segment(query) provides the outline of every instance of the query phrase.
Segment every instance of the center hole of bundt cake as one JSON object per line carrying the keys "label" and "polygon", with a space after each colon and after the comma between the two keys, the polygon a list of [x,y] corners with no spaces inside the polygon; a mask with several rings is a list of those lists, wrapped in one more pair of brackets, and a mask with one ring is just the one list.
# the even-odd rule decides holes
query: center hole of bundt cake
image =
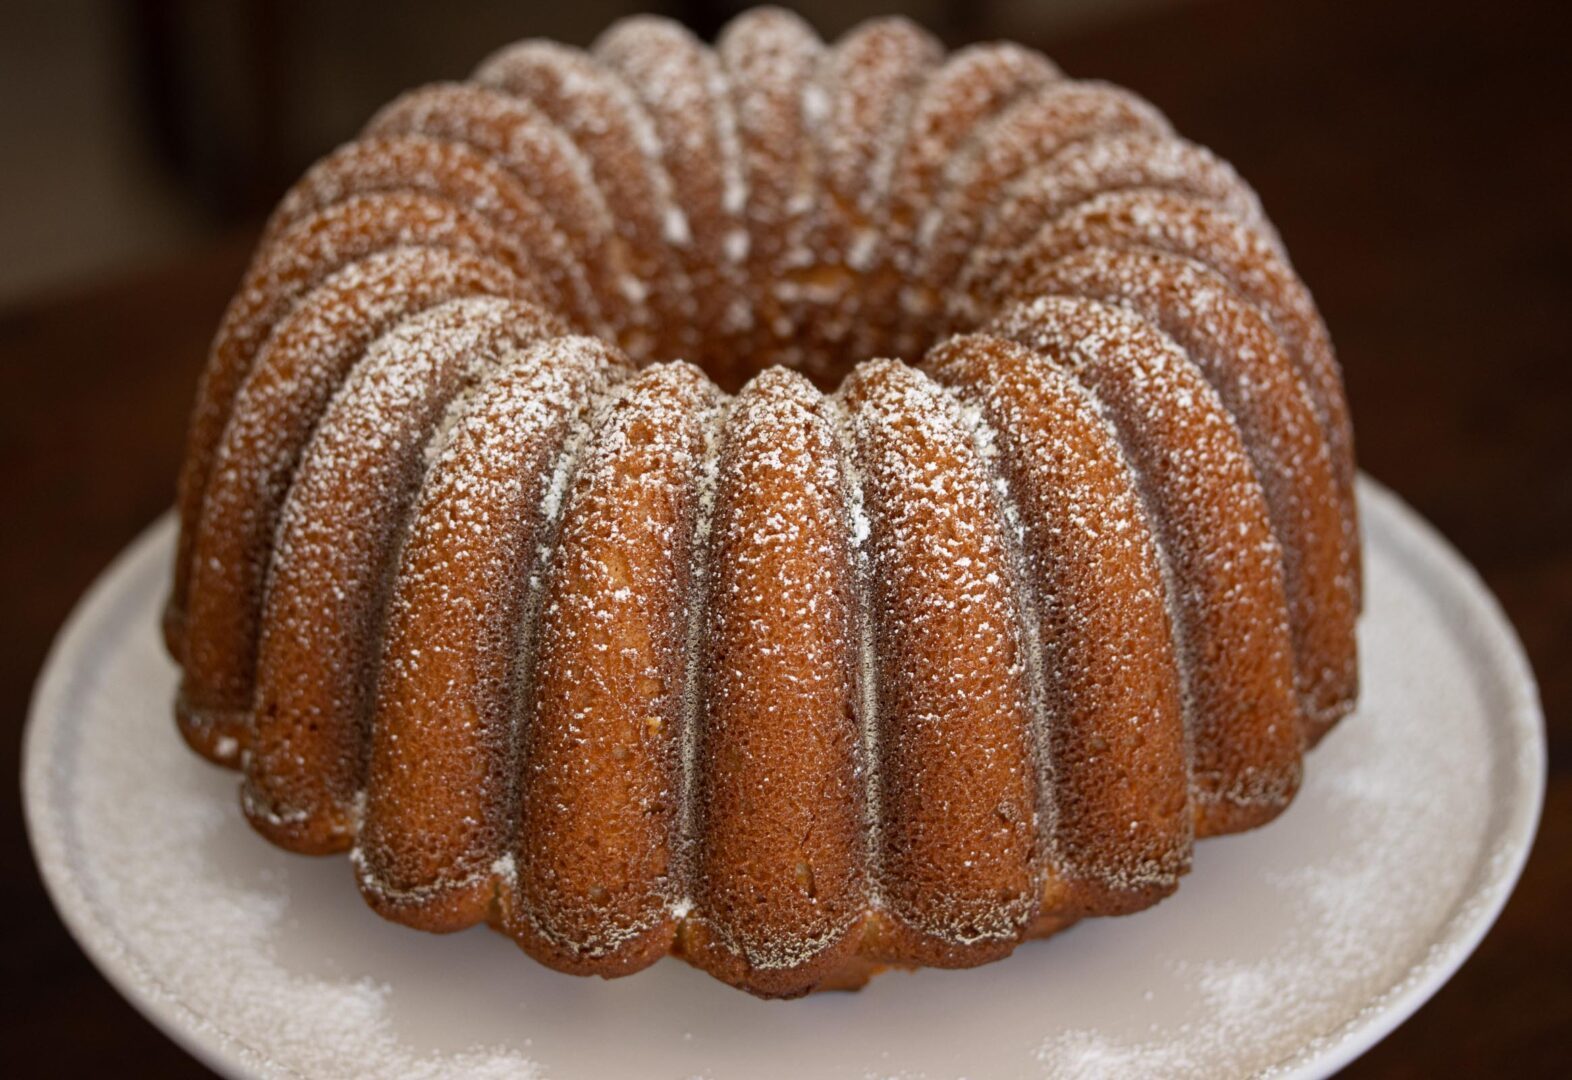
{"label": "center hole of bundt cake", "polygon": [[[725,391],[736,394],[754,375],[777,365],[799,371],[824,392],[834,392],[861,361],[888,357],[916,363],[937,338],[937,327],[914,323],[897,300],[898,283],[875,273],[860,273],[846,266],[818,266],[785,277],[765,296],[755,296],[746,311],[738,305],[709,322],[697,320],[673,327],[655,326],[645,349],[631,347],[629,351],[649,359],[683,359],[698,365]],[[701,301],[697,315],[707,314]]]}

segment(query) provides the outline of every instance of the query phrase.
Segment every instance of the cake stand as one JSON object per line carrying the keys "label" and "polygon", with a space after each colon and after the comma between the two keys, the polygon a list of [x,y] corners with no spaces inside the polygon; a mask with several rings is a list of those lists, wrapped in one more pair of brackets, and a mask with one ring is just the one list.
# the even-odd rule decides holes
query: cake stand
{"label": "cake stand", "polygon": [[669,958],[635,977],[607,982],[552,973],[485,928],[439,938],[381,921],[359,901],[347,860],[297,857],[267,845],[241,819],[235,775],[201,762],[180,743],[170,713],[176,675],[156,632],[176,528],[166,515],[125,551],[86,595],[57,639],[36,690],[24,748],[24,793],[30,836],[45,882],[68,928],[108,979],[153,1022],[216,1071],[233,1077],[747,1077],[1322,1076],[1350,1061],[1411,1014],[1463,963],[1497,915],[1520,873],[1538,821],[1546,764],[1543,722],[1531,672],[1512,629],[1469,565],[1394,495],[1367,478],[1360,483],[1368,589],[1360,634],[1361,704],[1308,759],[1306,784],[1292,806],[1270,827],[1201,844],[1177,895],[1136,916],[1092,921],[976,970],[884,974],[859,994],[824,994],[793,1002],[759,1002]]}

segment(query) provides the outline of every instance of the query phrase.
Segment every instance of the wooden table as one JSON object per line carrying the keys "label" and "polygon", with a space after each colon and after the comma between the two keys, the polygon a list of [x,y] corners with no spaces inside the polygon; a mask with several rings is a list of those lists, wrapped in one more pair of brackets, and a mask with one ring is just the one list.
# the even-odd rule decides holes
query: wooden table
{"label": "wooden table", "polygon": [[[1455,1072],[1566,1075],[1572,1015],[1572,786],[1568,756],[1572,701],[1572,260],[1572,94],[1561,74],[1569,29],[1556,10],[1516,11],[1505,5],[1365,4],[1347,8],[1230,2],[1189,6],[1044,45],[1071,72],[1121,81],[1158,102],[1184,133],[1219,150],[1256,184],[1323,308],[1344,360],[1365,469],[1395,488],[1443,531],[1480,570],[1521,632],[1539,676],[1552,739],[1550,789],[1538,844],[1519,889],[1477,954],[1417,1016],[1347,1071],[1349,1076],[1421,1077]],[[127,541],[169,504],[188,402],[209,335],[247,255],[249,232],[182,261],[0,314],[0,420],[8,511],[0,536],[0,597],[4,597],[0,689],[12,735],[0,741],[0,776],[17,776],[17,737],[33,680],[54,632],[86,585]],[[13,796],[3,799],[4,1010],[0,1010],[0,1073],[13,1076],[200,1075],[203,1071],[118,999],[66,936],[37,883]]]}

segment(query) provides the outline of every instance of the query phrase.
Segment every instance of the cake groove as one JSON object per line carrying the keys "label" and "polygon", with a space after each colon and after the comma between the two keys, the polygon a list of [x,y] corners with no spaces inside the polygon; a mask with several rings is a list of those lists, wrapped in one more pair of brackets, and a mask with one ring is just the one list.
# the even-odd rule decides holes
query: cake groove
{"label": "cake groove", "polygon": [[[1190,750],[1165,572],[1137,481],[1100,402],[1065,371],[1014,340],[980,334],[954,338],[930,352],[924,368],[988,417],[1004,448],[999,460],[1023,507],[1024,543],[1038,617],[1042,655],[1053,671],[1044,753],[1052,766],[1044,799],[1054,810],[1052,855],[1044,891],[1043,918],[1073,918],[1085,913],[1134,910],[1169,893],[1188,866],[1193,832],[1189,802]],[[1089,622],[1101,628],[1095,642],[1084,631]]]}
{"label": "cake groove", "polygon": [[947,295],[996,200],[1016,177],[1075,142],[1121,132],[1169,133],[1168,121],[1153,107],[1126,89],[1095,82],[1062,80],[1049,83],[1015,101],[986,125],[947,165],[919,232],[920,255],[906,299],[907,309],[915,317],[933,315],[943,320]]}
{"label": "cake groove", "polygon": [[564,235],[583,265],[604,326],[625,346],[638,343],[630,338],[632,328],[647,320],[641,293],[622,289],[613,244],[614,222],[585,158],[571,139],[528,101],[471,83],[433,84],[400,96],[381,110],[366,124],[367,137],[419,136],[461,144],[488,157],[514,177]]}
{"label": "cake groove", "polygon": [[1076,206],[1107,191],[1136,188],[1169,191],[1215,205],[1252,228],[1275,246],[1280,246],[1252,189],[1225,163],[1202,148],[1178,138],[1137,133],[1094,138],[1070,144],[1008,185],[1001,200],[987,217],[979,242],[969,256],[951,303],[960,306],[965,320],[974,321],[979,315],[973,298],[986,293],[989,279],[1008,270],[1020,249],[1031,241],[1036,230]]}
{"label": "cake groove", "polygon": [[733,400],[722,394],[699,418],[703,435],[702,454],[696,473],[697,499],[690,549],[689,572],[694,587],[689,599],[685,637],[686,646],[683,693],[682,791],[680,825],[680,851],[684,885],[681,900],[684,918],[692,908],[692,883],[699,826],[695,793],[697,789],[699,730],[705,704],[704,662],[710,578],[709,557],[722,438]]}
{"label": "cake groove", "polygon": [[913,104],[911,125],[893,173],[891,195],[885,227],[890,252],[885,280],[873,282],[869,305],[876,328],[892,335],[890,355],[913,357],[920,353],[925,333],[902,320],[906,283],[918,271],[919,229],[925,226],[925,212],[950,160],[964,147],[975,131],[1027,94],[1064,77],[1050,60],[1031,50],[1007,42],[969,46],[951,55],[931,78]]}
{"label": "cake groove", "polygon": [[632,354],[641,362],[676,354],[691,295],[675,248],[689,239],[686,219],[674,201],[670,178],[660,160],[660,144],[647,115],[624,83],[579,51],[550,42],[533,40],[510,45],[482,63],[474,75],[478,82],[528,100],[562,130],[586,157],[618,228],[625,265],[625,290],[650,297],[650,321]]}
{"label": "cake groove", "polygon": [[1295,656],[1295,673],[1307,739],[1313,742],[1350,707],[1357,691],[1353,630],[1358,604],[1354,567],[1358,557],[1338,518],[1339,494],[1327,445],[1306,386],[1262,318],[1216,274],[1195,263],[1158,252],[1087,248],[1046,268],[1036,283],[1042,292],[1062,292],[1125,306],[1168,335],[1196,363],[1238,425],[1267,502],[1274,532],[1281,542]]}
{"label": "cake groove", "polygon": [[1204,203],[1156,190],[1105,193],[1044,224],[1027,249],[995,284],[1030,295],[1035,269],[1084,247],[1145,247],[1195,259],[1218,272],[1268,319],[1306,381],[1331,448],[1341,490],[1345,527],[1351,539],[1358,532],[1353,490],[1353,437],[1345,395],[1327,332],[1305,286],[1267,242],[1240,223]]}
{"label": "cake groove", "polygon": [[[848,539],[851,580],[850,622],[855,636],[855,673],[860,753],[860,797],[863,810],[863,865],[874,866],[878,854],[880,804],[874,763],[878,760],[879,689],[875,659],[877,655],[870,590],[872,574],[867,544],[871,531],[866,504],[866,482],[855,456],[851,415],[840,392],[822,397],[821,408],[827,419],[843,487],[842,498]],[[865,883],[869,911],[877,911],[883,906],[875,876],[870,875]]]}
{"label": "cake groove", "polygon": [[591,54],[626,81],[649,117],[660,147],[659,158],[671,180],[674,204],[682,209],[688,239],[678,245],[691,291],[685,321],[673,352],[705,367],[724,388],[733,389],[743,380],[731,369],[737,355],[730,346],[748,327],[752,309],[745,304],[740,259],[734,258],[740,226],[739,207],[746,193],[736,190],[738,163],[727,158],[737,147],[723,139],[730,99],[718,59],[690,33],[668,20],[647,16],[633,16],[617,21],[595,41]]}
{"label": "cake groove", "polygon": [[534,279],[548,308],[561,311],[577,328],[595,328],[599,320],[599,307],[565,235],[513,175],[491,159],[463,144],[414,135],[381,139],[372,137],[346,145],[317,164],[293,187],[271,217],[263,234],[264,245],[279,231],[314,211],[351,195],[391,191],[423,191],[458,207],[471,208],[497,230],[496,247],[520,275]]}
{"label": "cake groove", "polygon": [[206,489],[211,457],[228,421],[230,406],[267,336],[303,295],[342,267],[392,247],[444,246],[480,253],[485,242],[468,217],[447,204],[417,194],[354,196],[296,223],[260,252],[223,317],[199,385],[187,433],[186,454],[178,479],[177,508],[181,522],[173,583],[163,626],[167,646],[177,658],[183,654],[192,544]]}
{"label": "cake groove", "polygon": [[816,197],[812,148],[806,122],[805,95],[823,49],[816,35],[799,17],[779,8],[758,8],[739,15],[723,31],[715,49],[729,80],[734,100],[741,167],[747,198],[741,213],[748,232],[747,280],[754,307],[753,331],[738,344],[761,369],[774,361],[801,367],[801,350],[794,343],[799,312],[780,286],[806,262],[803,251]]}

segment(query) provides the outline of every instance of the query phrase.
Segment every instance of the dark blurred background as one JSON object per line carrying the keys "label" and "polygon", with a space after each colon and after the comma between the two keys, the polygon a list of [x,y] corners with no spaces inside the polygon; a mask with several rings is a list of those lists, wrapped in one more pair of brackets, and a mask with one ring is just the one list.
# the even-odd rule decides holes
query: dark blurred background
{"label": "dark blurred background", "polygon": [[[1539,677],[1550,734],[1550,786],[1539,840],[1520,887],[1478,952],[1427,1007],[1347,1071],[1349,1077],[1572,1076],[1572,519],[1572,18],[1565,4],[1399,0],[1323,3],[1306,0],[906,0],[816,0],[797,6],[827,37],[870,15],[898,11],[920,20],[950,44],[1005,36],[1045,49],[1071,74],[1125,83],[1164,109],[1179,131],[1227,156],[1257,188],[1326,315],[1345,368],[1363,467],[1411,501],[1481,572],[1519,629]],[[461,77],[497,45],[528,35],[586,44],[617,16],[639,9],[673,14],[707,38],[742,4],[371,0],[10,0],[0,5],[0,598],[0,777],[15,778],[26,699],[53,634],[83,590],[121,547],[169,506],[188,405],[209,337],[243,267],[260,220],[290,181],[400,90],[427,80]],[[0,1076],[203,1076],[202,1070],[116,997],[67,937],[37,882],[13,787],[0,802]]]}
{"label": "dark blurred background", "polygon": [[[333,3],[285,0],[13,0],[0,6],[0,130],[6,132],[7,179],[0,191],[0,306],[58,286],[177,254],[236,224],[258,219],[311,160],[353,134],[378,106],[415,83],[461,77],[498,44],[534,35],[585,46],[619,15],[653,10],[676,16],[708,40],[743,3],[641,4],[602,0],[547,5],[509,0],[337,0]],[[893,4],[817,0],[797,6],[827,37],[872,14],[900,11],[954,42],[989,36],[1045,41],[1069,29],[1124,19],[1176,0],[1015,0],[1001,3],[918,0]]]}

